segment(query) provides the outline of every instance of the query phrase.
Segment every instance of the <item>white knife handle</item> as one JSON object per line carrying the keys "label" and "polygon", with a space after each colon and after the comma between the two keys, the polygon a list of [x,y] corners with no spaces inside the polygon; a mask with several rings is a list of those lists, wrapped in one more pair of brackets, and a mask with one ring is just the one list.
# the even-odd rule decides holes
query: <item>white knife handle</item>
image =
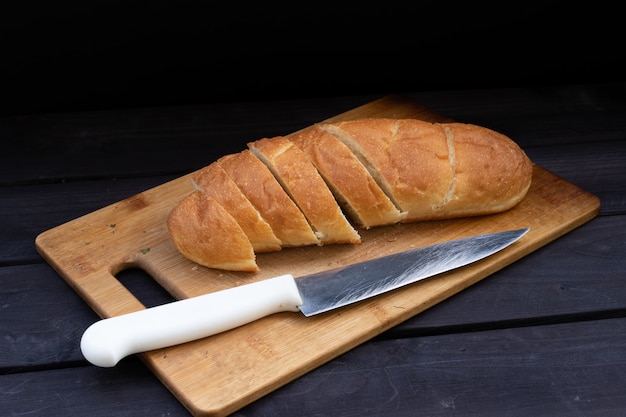
{"label": "white knife handle", "polygon": [[167,304],[101,320],[90,326],[84,333],[81,340],[81,350],[85,358],[94,365],[105,367],[113,367],[125,356],[187,342],[223,332],[272,314],[285,311],[298,311],[298,306],[303,303],[292,275],[287,274],[273,278]]}

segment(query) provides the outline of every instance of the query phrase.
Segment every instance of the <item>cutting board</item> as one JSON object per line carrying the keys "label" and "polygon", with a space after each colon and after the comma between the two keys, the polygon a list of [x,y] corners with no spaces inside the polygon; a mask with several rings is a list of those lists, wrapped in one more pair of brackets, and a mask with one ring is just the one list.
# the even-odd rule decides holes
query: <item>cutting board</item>
{"label": "cutting board", "polygon": [[[182,299],[257,281],[286,273],[299,276],[426,245],[486,233],[529,227],[531,231],[512,246],[480,262],[357,304],[309,318],[297,313],[280,313],[224,333],[190,343],[139,354],[145,363],[194,416],[222,416],[233,412],[377,335],[462,290],[590,220],[599,213],[600,203],[596,197],[535,164],[531,189],[519,205],[504,213],[479,217],[398,225],[361,230],[362,244],[302,247],[257,255],[259,273],[228,272],[201,267],[183,258],[173,246],[166,228],[166,218],[170,210],[193,189],[190,179],[191,173],[46,231],[37,237],[36,245],[40,254],[101,317],[110,317],[146,308],[116,279],[116,274],[127,268],[142,268],[175,298]],[[417,103],[398,96],[387,96],[329,119],[335,121],[367,117],[418,118],[433,121],[444,121],[448,119]]]}

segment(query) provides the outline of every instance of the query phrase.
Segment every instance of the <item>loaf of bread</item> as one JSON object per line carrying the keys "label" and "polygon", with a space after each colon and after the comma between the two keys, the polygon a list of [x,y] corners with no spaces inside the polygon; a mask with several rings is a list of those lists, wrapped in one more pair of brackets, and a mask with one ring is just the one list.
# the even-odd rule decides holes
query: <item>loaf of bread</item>
{"label": "loaf of bread", "polygon": [[183,256],[206,267],[237,271],[259,271],[255,254],[290,247],[335,244],[358,244],[362,240],[357,230],[393,224],[484,215],[502,212],[516,206],[525,196],[532,180],[532,163],[520,147],[508,137],[485,127],[461,123],[434,123],[413,119],[367,118],[335,123],[320,123],[290,135],[259,139],[248,143],[247,149],[223,157],[194,173],[193,178],[196,189],[172,210],[168,218],[168,229],[173,242]]}

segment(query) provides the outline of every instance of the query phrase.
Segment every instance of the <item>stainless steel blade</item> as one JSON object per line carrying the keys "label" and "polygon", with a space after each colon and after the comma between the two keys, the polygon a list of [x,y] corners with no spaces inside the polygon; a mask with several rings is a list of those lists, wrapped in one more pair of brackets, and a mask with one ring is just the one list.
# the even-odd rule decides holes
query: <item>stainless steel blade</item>
{"label": "stainless steel blade", "polygon": [[529,229],[521,229],[482,235],[450,241],[386,256],[372,260],[305,276],[295,280],[304,303],[298,307],[305,316],[311,316],[360,301],[475,262],[502,250],[522,237]]}

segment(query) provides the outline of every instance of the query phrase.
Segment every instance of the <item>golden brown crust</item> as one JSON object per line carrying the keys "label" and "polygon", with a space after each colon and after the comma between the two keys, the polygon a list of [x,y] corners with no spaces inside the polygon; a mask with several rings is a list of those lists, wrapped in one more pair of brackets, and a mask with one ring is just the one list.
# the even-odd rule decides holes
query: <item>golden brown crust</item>
{"label": "golden brown crust", "polygon": [[182,201],[170,213],[168,225],[173,241],[183,255],[193,261],[209,267],[229,270],[256,271],[255,253],[262,245],[254,242],[254,227],[267,222],[279,243],[270,238],[258,239],[269,244],[266,249],[342,242],[342,237],[331,237],[335,231],[351,243],[361,242],[358,234],[341,213],[342,208],[353,222],[365,228],[405,222],[484,215],[505,211],[519,203],[528,192],[532,178],[532,162],[513,140],[502,134],[480,126],[460,123],[433,123],[411,119],[386,119],[378,118],[335,123],[321,123],[285,137],[266,138],[248,143],[249,149],[223,157],[198,172],[193,179],[204,192],[196,191]]}
{"label": "golden brown crust", "polygon": [[433,123],[412,119],[362,119],[322,125],[323,128],[342,140],[355,152],[400,209],[408,213],[404,222],[482,215],[506,210],[521,201],[529,187],[532,174],[532,164],[522,150],[509,137],[480,126],[457,123]]}
{"label": "golden brown crust", "polygon": [[357,223],[364,228],[399,223],[405,216],[398,210],[372,177],[350,150],[335,137],[318,126],[314,126],[288,136],[288,138],[307,154],[335,195],[339,203],[353,219]]}
{"label": "golden brown crust", "polygon": [[360,243],[360,237],[344,215],[327,185],[305,153],[286,137],[262,138],[248,144],[249,149],[262,161],[269,167],[273,174],[304,214],[311,224],[322,244],[345,243]]}
{"label": "golden brown crust", "polygon": [[505,135],[476,125],[459,123],[442,124],[452,138],[455,157],[455,184],[453,196],[440,210],[439,217],[447,218],[490,214],[505,211],[518,204],[525,196],[530,186],[532,178],[532,162],[518,145]]}
{"label": "golden brown crust", "polygon": [[248,150],[224,156],[217,161],[233,180],[248,199],[256,208],[264,219],[269,223],[274,233],[281,241],[283,247],[289,247],[319,244],[319,241],[301,211],[286,193],[268,168]]}
{"label": "golden brown crust", "polygon": [[356,121],[341,122],[322,126],[344,142],[362,161],[385,191],[401,210],[407,213],[405,222],[423,219],[433,213],[434,208],[442,203],[452,181],[452,174],[447,139],[444,129],[436,124],[415,120],[373,119],[363,119]]}
{"label": "golden brown crust", "polygon": [[196,185],[207,195],[219,202],[222,207],[235,218],[249,239],[256,253],[272,251],[277,251],[281,249],[281,242],[276,236],[269,225],[261,216],[257,210],[249,201],[219,164],[213,163],[194,173],[193,179]]}
{"label": "golden brown crust", "polygon": [[168,217],[167,224],[170,235],[174,244],[185,257],[201,265],[212,268],[227,270],[255,272],[259,270],[255,260],[255,255],[251,244],[236,220],[217,202],[200,191],[194,191],[173,208]]}

